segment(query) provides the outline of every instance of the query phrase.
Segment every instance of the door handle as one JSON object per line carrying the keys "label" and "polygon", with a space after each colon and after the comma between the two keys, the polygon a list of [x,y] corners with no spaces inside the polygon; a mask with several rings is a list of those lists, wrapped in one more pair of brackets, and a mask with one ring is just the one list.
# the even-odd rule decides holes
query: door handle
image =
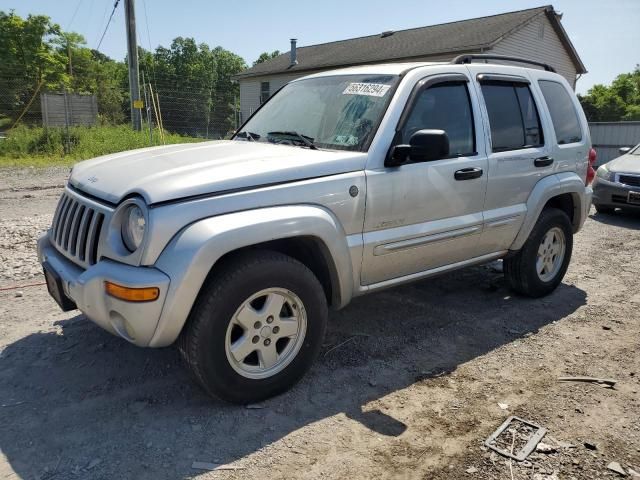
{"label": "door handle", "polygon": [[548,166],[552,164],[554,160],[553,158],[548,156],[543,156],[545,157],[540,157],[535,159],[534,162],[535,167],[544,167]]}
{"label": "door handle", "polygon": [[468,180],[478,178],[483,175],[483,169],[475,167],[473,168],[467,168],[459,170],[454,173],[454,178],[459,181],[464,180]]}

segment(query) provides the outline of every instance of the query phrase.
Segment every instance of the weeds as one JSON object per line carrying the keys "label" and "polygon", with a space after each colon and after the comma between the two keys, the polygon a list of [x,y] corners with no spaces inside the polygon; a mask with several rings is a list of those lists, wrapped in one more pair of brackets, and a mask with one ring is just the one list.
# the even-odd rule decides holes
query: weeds
{"label": "weeds", "polygon": [[[20,126],[7,132],[7,137],[0,140],[0,166],[35,166],[68,165],[79,161],[117,152],[150,146],[149,131],[136,132],[126,125],[118,126],[74,127],[69,129],[69,138],[67,143],[66,131],[62,128],[49,128]],[[165,142],[169,144],[198,142],[203,140],[176,134],[165,133]],[[153,137],[153,145],[160,145],[160,139],[155,131]],[[64,152],[68,145],[69,153]]]}

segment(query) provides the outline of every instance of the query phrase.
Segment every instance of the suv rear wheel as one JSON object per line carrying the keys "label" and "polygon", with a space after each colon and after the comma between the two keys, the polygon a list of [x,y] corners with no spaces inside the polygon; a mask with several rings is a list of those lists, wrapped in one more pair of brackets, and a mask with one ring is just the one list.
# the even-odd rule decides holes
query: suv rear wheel
{"label": "suv rear wheel", "polygon": [[532,297],[540,297],[551,293],[561,282],[566,272],[571,258],[573,242],[573,234],[571,222],[564,211],[554,208],[548,208],[543,210],[522,249],[514,255],[504,260],[504,272],[507,282],[512,289],[518,293]]}
{"label": "suv rear wheel", "polygon": [[205,283],[179,341],[179,350],[197,380],[207,392],[229,402],[245,404],[262,400],[287,390],[306,373],[320,350],[327,323],[327,304],[323,288],[312,272],[300,262],[280,253],[268,251],[254,251],[231,260]]}

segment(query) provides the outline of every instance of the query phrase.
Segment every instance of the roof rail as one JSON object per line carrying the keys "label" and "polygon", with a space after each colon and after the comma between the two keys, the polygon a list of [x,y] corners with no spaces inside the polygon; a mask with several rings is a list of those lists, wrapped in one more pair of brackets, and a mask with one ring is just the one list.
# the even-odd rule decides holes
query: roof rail
{"label": "roof rail", "polygon": [[469,64],[474,60],[494,60],[507,61],[528,64],[543,67],[546,71],[557,72],[553,67],[545,63],[539,62],[518,57],[490,54],[464,54],[456,57],[449,63],[454,64]]}

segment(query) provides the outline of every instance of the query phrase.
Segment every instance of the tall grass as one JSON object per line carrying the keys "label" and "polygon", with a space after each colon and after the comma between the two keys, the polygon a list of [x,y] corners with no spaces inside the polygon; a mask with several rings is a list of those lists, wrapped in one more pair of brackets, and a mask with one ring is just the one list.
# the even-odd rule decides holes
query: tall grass
{"label": "tall grass", "polygon": [[[69,129],[69,153],[65,153],[65,146],[67,142],[65,128],[50,128],[19,126],[7,132],[7,137],[0,140],[0,166],[36,166],[67,165],[106,154],[150,146],[149,131],[136,132],[126,125],[118,126],[74,127]],[[165,140],[167,144],[194,142],[201,141],[200,139],[165,133]],[[154,131],[153,138],[153,145],[161,145],[158,133]]]}

